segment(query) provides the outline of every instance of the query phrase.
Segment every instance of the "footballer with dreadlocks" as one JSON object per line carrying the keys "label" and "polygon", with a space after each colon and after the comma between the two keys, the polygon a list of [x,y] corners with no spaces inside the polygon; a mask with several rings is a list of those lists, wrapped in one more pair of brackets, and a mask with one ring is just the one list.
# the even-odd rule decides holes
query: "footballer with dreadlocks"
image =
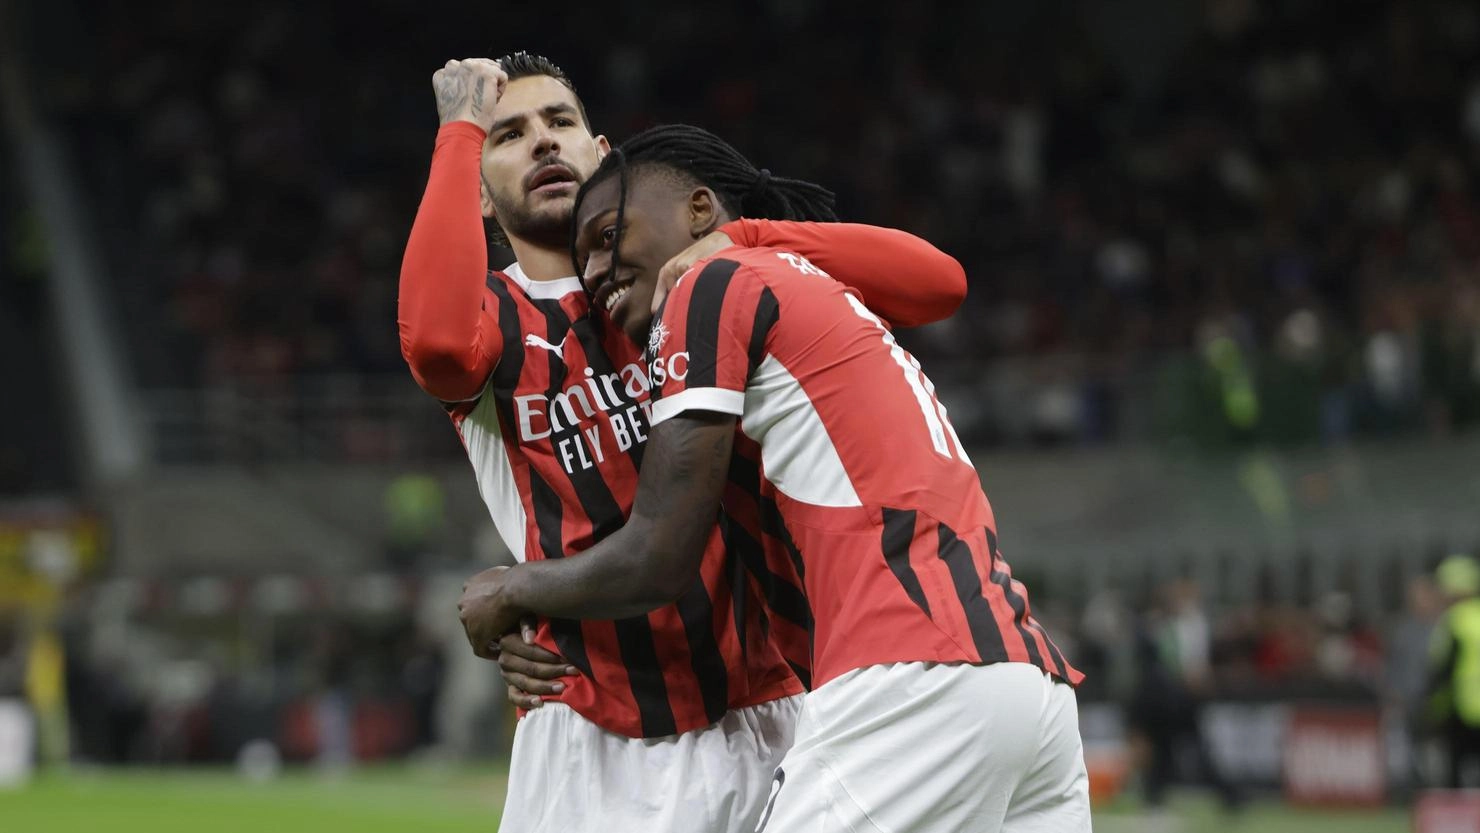
{"label": "footballer with dreadlocks", "polygon": [[[651,313],[633,297],[605,291],[597,311],[573,270],[569,252],[570,217],[577,191],[609,150],[606,138],[594,134],[570,78],[548,59],[517,52],[501,59],[452,60],[432,76],[440,123],[428,183],[408,243],[402,268],[398,318],[403,354],[420,386],[444,405],[467,451],[481,495],[515,560],[533,562],[578,556],[620,528],[630,512],[648,435],[651,376],[641,348],[604,317]],[[514,627],[472,641],[475,653],[499,661],[514,701],[526,710],[517,727],[502,828],[505,833],[546,830],[751,831],[763,806],[774,766],[789,746],[799,695],[808,681],[807,636],[811,618],[798,585],[759,571],[772,525],[768,508],[754,504],[723,523],[706,522],[704,565],[671,604],[608,621],[534,620],[523,637]],[[732,244],[780,246],[845,275],[878,314],[902,326],[949,316],[965,292],[964,276],[955,260],[905,233],[854,225],[736,219],[700,243],[709,251]],[[803,220],[832,219],[827,197],[816,191],[806,204],[741,206],[735,215]],[[518,261],[490,272],[485,220]]]}
{"label": "footballer with dreadlocks", "polygon": [[[844,833],[848,831],[1090,831],[1088,788],[1073,687],[1082,679],[1033,616],[1027,592],[999,551],[995,519],[973,467],[924,371],[855,294],[801,254],[765,245],[731,247],[693,265],[667,295],[655,319],[637,304],[618,320],[631,338],[647,341],[647,369],[652,385],[651,434],[629,522],[577,559],[548,560],[483,574],[463,600],[463,619],[475,640],[498,633],[528,613],[572,619],[637,616],[680,598],[703,568],[711,520],[760,504],[773,527],[763,544],[759,572],[802,587],[811,617],[811,680],[791,748],[778,767],[758,828],[769,833]],[[574,210],[575,257],[597,303],[624,291],[628,299],[650,294],[667,259],[749,209],[808,210],[822,196],[817,187],[757,171],[721,140],[697,128],[666,125],[638,134],[608,156],[578,192]]]}

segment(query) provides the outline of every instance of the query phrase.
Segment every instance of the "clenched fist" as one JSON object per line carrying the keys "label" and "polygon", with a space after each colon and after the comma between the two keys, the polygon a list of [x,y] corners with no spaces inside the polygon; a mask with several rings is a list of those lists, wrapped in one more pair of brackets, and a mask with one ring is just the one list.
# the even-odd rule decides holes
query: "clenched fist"
{"label": "clenched fist", "polygon": [[507,84],[507,76],[495,60],[481,58],[449,61],[432,76],[441,126],[456,121],[468,121],[488,132],[492,124],[494,108]]}

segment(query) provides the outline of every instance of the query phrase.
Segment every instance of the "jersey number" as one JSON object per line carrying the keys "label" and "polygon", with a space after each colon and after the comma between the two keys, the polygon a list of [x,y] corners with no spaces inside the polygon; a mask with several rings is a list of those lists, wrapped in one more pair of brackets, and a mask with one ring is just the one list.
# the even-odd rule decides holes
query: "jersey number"
{"label": "jersey number", "polygon": [[856,297],[845,293],[845,297],[855,312],[878,329],[893,360],[901,369],[924,419],[935,451],[945,457],[955,456],[970,465],[969,460],[948,418],[944,407],[935,396],[935,389],[931,381],[922,370],[917,360],[900,346],[886,326]]}

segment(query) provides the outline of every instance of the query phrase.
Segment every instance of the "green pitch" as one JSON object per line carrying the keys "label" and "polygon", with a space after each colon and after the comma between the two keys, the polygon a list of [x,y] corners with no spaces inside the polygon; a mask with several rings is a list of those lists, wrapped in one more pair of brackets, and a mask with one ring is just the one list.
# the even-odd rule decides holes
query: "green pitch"
{"label": "green pitch", "polygon": [[[326,778],[310,771],[291,771],[267,783],[250,783],[227,771],[106,771],[43,776],[21,790],[0,791],[0,831],[7,833],[341,833],[495,833],[506,777],[500,769],[391,767],[362,770],[340,778]],[[1223,819],[1208,802],[1190,798],[1175,802],[1165,816],[1149,817],[1128,801],[1095,815],[1096,833],[1364,833],[1395,833],[1408,829],[1407,814],[1397,810],[1337,814],[1300,812],[1271,803],[1255,805],[1237,818]]]}
{"label": "green pitch", "polygon": [[340,777],[323,777],[311,771],[291,771],[272,781],[253,784],[228,771],[113,771],[42,777],[18,791],[0,791],[0,831],[7,833],[312,833],[438,833],[470,832],[494,833],[504,794],[505,774],[498,770],[425,771],[401,767],[363,771]]}

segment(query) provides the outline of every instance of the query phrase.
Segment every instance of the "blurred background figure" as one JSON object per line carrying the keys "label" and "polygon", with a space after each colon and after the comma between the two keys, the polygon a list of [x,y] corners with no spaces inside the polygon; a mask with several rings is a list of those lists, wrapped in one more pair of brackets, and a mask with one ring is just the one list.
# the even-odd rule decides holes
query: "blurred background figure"
{"label": "blurred background figure", "polygon": [[1445,559],[1438,567],[1437,581],[1449,604],[1435,628],[1432,639],[1432,677],[1431,688],[1436,716],[1442,729],[1447,755],[1447,786],[1455,788],[1480,786],[1480,564],[1470,555],[1454,555]]}
{"label": "blurred background figure", "polygon": [[1439,782],[1438,778],[1430,774],[1434,737],[1430,701],[1430,686],[1435,677],[1432,656],[1435,626],[1445,609],[1445,599],[1431,575],[1419,575],[1410,580],[1406,588],[1404,613],[1391,630],[1386,645],[1385,681],[1388,697],[1407,735],[1406,773],[1410,787]]}
{"label": "blurred background figure", "polygon": [[1197,581],[1183,578],[1160,586],[1154,608],[1145,615],[1138,638],[1140,646],[1138,683],[1131,706],[1131,720],[1143,745],[1142,784],[1147,804],[1155,810],[1164,807],[1167,789],[1179,777],[1188,779],[1183,762],[1192,761],[1196,777],[1215,788],[1226,809],[1237,809],[1242,799],[1212,755],[1203,724],[1203,703],[1212,693],[1212,626],[1202,607]]}

